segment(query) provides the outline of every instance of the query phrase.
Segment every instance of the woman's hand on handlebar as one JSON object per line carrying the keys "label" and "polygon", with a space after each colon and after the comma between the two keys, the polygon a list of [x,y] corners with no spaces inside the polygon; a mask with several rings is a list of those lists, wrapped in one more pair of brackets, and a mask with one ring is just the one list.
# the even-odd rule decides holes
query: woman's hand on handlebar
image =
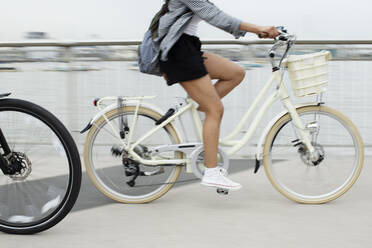
{"label": "woman's hand on handlebar", "polygon": [[240,30],[257,34],[259,38],[274,38],[281,34],[280,33],[280,32],[276,27],[272,26],[261,26],[244,22],[241,22],[240,26]]}
{"label": "woman's hand on handlebar", "polygon": [[277,29],[276,27],[272,26],[263,26],[259,28],[259,30],[257,34],[259,38],[273,38],[277,37],[280,33]]}

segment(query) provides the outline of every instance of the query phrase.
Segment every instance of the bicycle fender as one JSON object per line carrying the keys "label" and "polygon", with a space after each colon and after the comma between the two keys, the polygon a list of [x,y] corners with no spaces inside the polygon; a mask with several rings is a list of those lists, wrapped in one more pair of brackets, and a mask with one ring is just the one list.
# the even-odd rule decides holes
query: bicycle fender
{"label": "bicycle fender", "polygon": [[[87,125],[80,133],[83,133],[87,131],[92,127],[93,123],[99,119],[104,114],[118,107],[117,103],[112,103],[104,108],[103,110],[99,112],[89,121]],[[143,102],[142,101],[141,105],[151,109],[154,111],[159,113],[160,115],[162,112],[162,111],[154,105]],[[128,106],[136,106],[137,104],[137,102],[133,101],[126,101],[125,105]],[[152,106],[149,106],[150,105]]]}
{"label": "bicycle fender", "polygon": [[0,98],[3,98],[8,96],[12,94],[10,93],[2,93],[1,95],[0,93]]}
{"label": "bicycle fender", "polygon": [[[288,113],[288,111],[284,110],[283,111],[276,115],[267,125],[261,135],[258,143],[257,144],[255,157],[256,159],[256,163],[254,171],[256,174],[261,164],[263,150],[263,146],[267,136],[271,128],[280,118]],[[314,102],[310,103],[306,103],[298,105],[295,105],[296,110],[298,108],[312,106],[318,106],[318,103]]]}

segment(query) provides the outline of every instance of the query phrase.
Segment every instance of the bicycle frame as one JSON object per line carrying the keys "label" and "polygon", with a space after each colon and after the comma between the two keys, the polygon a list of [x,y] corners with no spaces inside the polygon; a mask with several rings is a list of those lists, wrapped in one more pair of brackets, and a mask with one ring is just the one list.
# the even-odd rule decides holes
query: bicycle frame
{"label": "bicycle frame", "polygon": [[[308,134],[296,111],[295,107],[291,101],[287,90],[283,82],[283,77],[284,73],[280,70],[276,70],[257,96],[236,127],[231,133],[219,141],[219,145],[223,146],[230,147],[226,153],[229,158],[240,150],[243,146],[247,144],[270,107],[280,99],[282,103],[291,116],[299,138],[308,148],[312,154],[315,150],[312,145]],[[187,98],[187,104],[181,108],[175,113],[160,124],[150,130],[139,139],[135,143],[131,144],[131,140],[132,136],[135,131],[139,107],[143,99],[151,99],[155,96],[144,96],[142,97],[123,97],[123,101],[133,100],[137,102],[134,116],[134,120],[130,129],[129,137],[126,143],[120,137],[117,130],[108,120],[104,113],[105,111],[101,110],[104,117],[117,137],[121,142],[124,148],[134,159],[140,163],[153,166],[169,164],[189,164],[189,159],[173,159],[151,160],[140,157],[133,149],[140,144],[153,134],[188,111],[191,111],[194,127],[201,142],[202,139],[202,124],[196,109],[196,104],[192,99]],[[248,129],[244,136],[238,140],[232,140],[239,133],[250,116],[258,107],[258,105],[263,99],[272,85],[276,84],[276,91],[269,95],[258,111],[255,117],[250,124]],[[184,143],[180,144],[164,146],[159,146],[160,150],[167,151],[180,151],[188,153],[202,143]],[[109,99],[113,100],[118,98],[101,98],[97,103],[97,107],[101,101]]]}
{"label": "bicycle frame", "polygon": [[[273,71],[272,76],[254,100],[234,130],[227,136],[219,140],[219,145],[230,147],[226,153],[222,151],[222,157],[230,157],[239,151],[243,146],[247,144],[271,106],[280,99],[284,107],[292,118],[294,131],[298,139],[306,146],[310,153],[311,158],[317,160],[317,155],[314,148],[311,143],[310,134],[301,121],[295,107],[291,101],[287,90],[283,82],[283,76],[286,68],[281,69],[281,65],[289,50],[294,43],[296,37],[287,33],[283,27],[277,27],[281,34],[277,38],[273,46],[268,52]],[[98,100],[97,105],[99,108],[99,103],[105,99],[118,100],[118,104],[117,108],[121,106],[123,101],[136,100],[136,107],[134,116],[134,120],[130,128],[129,137],[126,144],[117,131],[123,129],[115,129],[104,114],[108,111],[101,110],[101,114],[97,118],[102,115],[109,124],[117,138],[120,140],[124,148],[133,159],[140,163],[147,165],[183,164],[190,165],[190,159],[168,159],[156,160],[144,159],[135,152],[134,148],[138,146],[154,133],[190,110],[195,130],[199,139],[199,143],[186,143],[170,145],[161,145],[152,149],[150,153],[155,154],[167,151],[180,151],[187,154],[196,155],[191,152],[200,150],[202,143],[202,124],[196,109],[196,103],[188,97],[186,100],[186,105],[180,108],[179,107],[177,112],[167,117],[165,120],[142,136],[142,137],[132,144],[131,143],[132,136],[135,131],[139,107],[143,99],[153,98],[155,96],[144,96],[142,97],[131,97],[117,98],[109,97]],[[266,99],[258,110],[256,115],[250,124],[248,129],[244,136],[238,140],[233,140],[243,127],[252,113],[257,109],[259,104],[267,94],[272,85],[276,84],[276,90]],[[276,50],[285,45],[286,47],[285,51],[281,57],[279,64],[277,65],[274,59],[276,55]],[[259,161],[260,153],[259,145],[260,147],[263,141],[262,136],[257,147],[256,161]],[[180,120],[181,126],[185,135],[187,135],[182,120]],[[92,121],[82,132],[90,128]],[[111,105],[110,111],[115,106]],[[123,123],[122,118],[119,122]]]}

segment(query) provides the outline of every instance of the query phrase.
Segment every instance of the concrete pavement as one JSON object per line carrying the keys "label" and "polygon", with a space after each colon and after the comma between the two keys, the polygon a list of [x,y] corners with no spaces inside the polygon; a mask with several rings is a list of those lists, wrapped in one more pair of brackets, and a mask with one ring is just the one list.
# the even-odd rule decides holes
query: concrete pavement
{"label": "concrete pavement", "polygon": [[45,232],[31,236],[17,236],[0,233],[0,241],[1,247],[13,248],[22,246],[43,247],[139,247],[276,247],[328,247],[361,247],[365,248],[372,247],[372,169],[370,168],[372,157],[366,157],[362,174],[354,186],[342,197],[330,203],[319,205],[308,205],[298,204],[286,199],[271,186],[263,170],[256,175],[250,170],[241,170],[231,175],[232,179],[242,183],[244,187],[240,191],[232,192],[227,196],[219,196],[214,190],[200,186],[198,182],[172,188],[165,196],[149,204],[137,205],[130,205],[115,203],[97,192],[93,185],[85,177],[81,194],[73,211],[55,227]]}

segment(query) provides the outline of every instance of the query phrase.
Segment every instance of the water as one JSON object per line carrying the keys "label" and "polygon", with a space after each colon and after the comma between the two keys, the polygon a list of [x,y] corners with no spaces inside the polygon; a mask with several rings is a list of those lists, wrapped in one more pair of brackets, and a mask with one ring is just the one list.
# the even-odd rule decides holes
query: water
{"label": "water", "polygon": [[[16,63],[10,65],[18,68],[18,72],[0,72],[1,92],[13,92],[13,97],[28,100],[41,105],[55,114],[72,132],[81,152],[85,136],[78,133],[98,111],[92,104],[94,98],[106,96],[118,96],[157,95],[156,99],[150,101],[158,105],[165,111],[174,105],[176,96],[185,96],[183,89],[178,85],[168,87],[162,78],[143,74],[133,69],[134,62],[75,62],[70,64],[58,63]],[[331,61],[329,69],[329,89],[324,99],[327,105],[340,111],[351,119],[360,131],[368,150],[372,145],[372,132],[370,124],[372,120],[372,98],[368,97],[368,93],[372,92],[372,61]],[[228,134],[238,122],[271,74],[271,68],[267,65],[260,68],[253,68],[247,71],[245,80],[224,99],[225,111],[221,132],[222,136]],[[280,102],[273,107],[265,118],[264,123],[266,123],[282,109]],[[98,69],[100,70],[67,72],[63,71],[50,71],[54,69],[83,68]],[[258,140],[260,134],[265,125],[263,124],[257,131],[250,144],[255,144]],[[315,98],[297,98],[295,102],[308,102]],[[246,153],[245,149],[242,153]]]}

